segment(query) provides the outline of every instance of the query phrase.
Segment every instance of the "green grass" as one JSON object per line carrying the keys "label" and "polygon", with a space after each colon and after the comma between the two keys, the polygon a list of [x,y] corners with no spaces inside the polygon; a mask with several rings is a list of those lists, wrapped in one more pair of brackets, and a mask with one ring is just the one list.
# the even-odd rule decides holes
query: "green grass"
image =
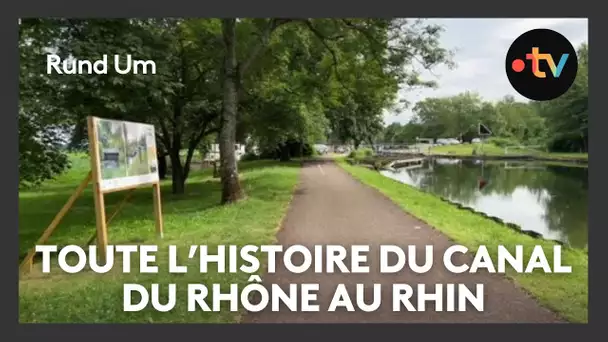
{"label": "green grass", "polygon": [[471,156],[476,146],[480,150],[479,154],[490,156],[507,156],[511,155],[526,156],[535,156],[545,158],[550,158],[558,160],[588,160],[588,153],[553,153],[541,152],[536,150],[530,149],[509,147],[505,154],[505,148],[490,144],[469,144],[460,144],[458,145],[448,145],[432,147],[430,151],[433,154],[446,154],[458,156]]}
{"label": "green grass", "polygon": [[[338,163],[348,172],[362,182],[380,191],[406,211],[433,226],[456,242],[474,250],[482,245],[486,246],[494,259],[499,244],[509,248],[522,244],[528,257],[534,245],[542,245],[548,259],[553,260],[553,243],[533,238],[514,231],[479,215],[460,209],[441,200],[437,197],[391,179],[371,170],[357,166],[353,166],[339,159]],[[586,250],[562,247],[562,263],[572,266],[572,274],[546,274],[541,271],[536,271],[530,274],[519,274],[512,270],[507,272],[507,276],[537,298],[540,303],[556,312],[569,321],[582,323],[588,321],[588,255]]]}
{"label": "green grass", "polygon": [[[195,171],[188,181],[185,195],[178,196],[172,195],[170,182],[162,182],[164,228],[165,238],[161,241],[155,240],[151,189],[137,190],[129,203],[108,226],[110,244],[159,244],[157,260],[160,272],[156,274],[123,274],[117,266],[104,276],[88,271],[72,275],[59,271],[49,274],[41,274],[39,263],[35,263],[33,273],[23,276],[19,286],[19,322],[143,323],[160,322],[168,323],[203,322],[238,322],[241,312],[231,312],[225,303],[220,312],[187,311],[186,285],[190,283],[221,284],[224,291],[228,291],[228,284],[235,283],[240,286],[247,283],[248,275],[243,273],[218,273],[214,268],[202,275],[191,261],[188,274],[168,274],[168,245],[177,245],[180,251],[179,260],[187,260],[188,246],[206,244],[212,252],[217,245],[274,244],[276,231],[286,211],[297,182],[300,168],[298,163],[281,163],[269,161],[254,161],[240,164],[242,183],[248,198],[234,205],[220,206],[220,183],[211,177],[211,170]],[[89,162],[86,156],[72,156],[74,168],[57,179],[46,183],[39,189],[19,192],[19,248],[21,253],[26,253],[85,176]],[[171,312],[163,313],[147,308],[140,312],[123,312],[123,284],[132,282],[148,286],[152,283],[161,283],[161,291],[166,291],[168,283],[177,284],[177,305]],[[95,230],[95,218],[90,187],[63,220],[48,243],[60,245],[73,244],[84,245]],[[106,195],[106,209],[108,217],[124,196],[125,192]],[[262,268],[257,274],[263,274]]]}
{"label": "green grass", "polygon": [[[482,146],[479,144],[460,144],[458,145],[451,145],[435,146],[430,149],[431,153],[442,154],[460,155],[469,156],[473,154],[473,151],[476,146]],[[484,144],[483,149],[481,153],[487,155],[504,155],[504,148],[489,144]]]}

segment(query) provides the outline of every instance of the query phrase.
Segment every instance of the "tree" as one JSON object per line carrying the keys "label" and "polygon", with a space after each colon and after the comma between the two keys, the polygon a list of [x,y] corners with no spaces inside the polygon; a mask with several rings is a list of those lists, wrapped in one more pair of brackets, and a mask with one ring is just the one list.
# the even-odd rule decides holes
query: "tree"
{"label": "tree", "polygon": [[417,103],[414,109],[415,115],[412,122],[417,124],[417,130],[426,136],[437,138],[457,137],[465,141],[469,141],[479,135],[478,126],[481,123],[492,130],[494,136],[508,139],[516,144],[541,145],[545,143],[547,135],[546,120],[541,114],[536,103],[518,102],[511,96],[506,96],[501,100],[494,103],[485,101],[477,94],[466,92],[454,96],[439,98],[427,98]]}
{"label": "tree", "polygon": [[549,125],[551,140],[548,146],[553,150],[568,152],[584,152],[588,151],[588,44],[582,44],[578,49],[577,54],[579,64],[578,68],[578,72],[574,82],[570,89],[563,95],[553,100],[546,103],[539,104],[540,111],[545,118]]}
{"label": "tree", "polygon": [[261,56],[254,70],[250,71],[246,80],[247,91],[242,91],[240,101],[239,130],[247,132],[263,151],[278,151],[283,161],[290,160],[293,144],[309,145],[323,139],[328,126],[324,113],[322,98],[327,94],[323,92],[325,86],[316,72],[323,68],[323,50],[311,43],[306,28],[296,25],[284,26],[284,27],[274,35],[266,50]]}
{"label": "tree", "polygon": [[422,125],[415,121],[411,121],[404,125],[401,131],[397,137],[397,143],[409,143],[414,142],[417,138],[421,138],[423,137],[422,133],[423,129]]}
{"label": "tree", "polygon": [[450,126],[456,121],[450,117],[452,114],[452,110],[449,106],[449,99],[437,98],[426,98],[415,105],[413,109],[415,115],[414,119],[424,127],[423,132],[424,137],[439,138],[451,135],[457,131],[456,127]]}
{"label": "tree", "polygon": [[[373,56],[376,69],[384,75],[386,81],[391,79],[398,84],[403,83],[410,85],[424,84],[415,72],[407,72],[404,67],[419,57],[421,62],[426,67],[447,61],[449,53],[445,50],[439,47],[437,40],[440,31],[439,27],[410,25],[404,20],[364,19],[360,20],[340,19],[275,19],[257,20],[222,19],[222,28],[224,43],[224,74],[223,88],[224,92],[220,144],[222,191],[222,203],[235,202],[244,196],[239,182],[236,160],[234,153],[235,133],[237,123],[238,93],[248,69],[262,51],[267,48],[274,33],[284,26],[298,24],[305,26],[331,56],[331,64],[333,68],[332,80],[349,90],[348,82],[344,82],[344,76],[340,71],[340,57],[347,56],[350,61],[361,59],[368,62],[372,59],[367,56]],[[242,33],[239,45],[237,39],[237,32]],[[237,54],[237,44],[241,47],[241,55]],[[258,39],[250,39],[254,35]]]}
{"label": "tree", "polygon": [[[193,154],[202,141],[218,132],[221,159],[222,203],[233,202],[243,197],[234,151],[234,143],[251,135],[268,144],[286,145],[288,141],[311,142],[331,128],[345,139],[356,143],[372,142],[380,131],[383,110],[394,105],[396,94],[400,87],[432,86],[421,80],[413,65],[429,68],[440,63],[450,63],[450,54],[438,45],[440,28],[402,19],[270,19],[108,19],[101,20],[55,19],[30,20],[27,25],[40,32],[37,42],[39,49],[51,49],[63,58],[98,59],[104,54],[131,55],[139,59],[156,61],[156,75],[135,74],[119,75],[111,71],[106,75],[46,75],[40,85],[48,85],[44,95],[45,109],[58,117],[51,123],[73,127],[72,146],[79,146],[86,134],[86,116],[93,115],[116,119],[151,123],[156,126],[160,167],[166,155],[170,159],[174,193],[183,193]],[[179,156],[184,148],[186,157]],[[46,129],[49,134],[58,130]]]}
{"label": "tree", "polygon": [[[167,65],[173,67],[165,69],[159,84],[173,85],[173,87],[165,90],[157,97],[149,99],[150,102],[156,100],[153,106],[157,112],[153,119],[160,128],[159,138],[164,148],[168,152],[171,161],[173,193],[183,193],[186,180],[189,174],[193,155],[206,137],[215,134],[219,131],[219,117],[221,109],[221,90],[219,86],[220,72],[218,65],[219,56],[213,54],[219,49],[214,49],[213,45],[219,45],[217,38],[219,27],[218,23],[213,21],[192,20],[183,21],[172,27],[169,36],[163,38],[172,43],[165,51]],[[186,148],[186,157],[182,164],[181,151]]]}
{"label": "tree", "polygon": [[[80,59],[95,60],[110,52],[123,56],[129,54],[141,59],[156,61],[157,74],[119,74],[110,69],[107,75],[73,75],[54,80],[63,91],[54,99],[75,124],[72,145],[78,145],[86,135],[85,117],[92,114],[109,118],[152,123],[156,126],[160,165],[166,155],[170,157],[173,193],[183,193],[194,152],[203,138],[218,131],[218,120],[221,107],[221,90],[219,86],[220,73],[218,47],[221,43],[217,38],[220,31],[219,21],[171,19],[153,19],[143,20],[135,19],[83,20],[46,19],[33,23],[37,27],[53,27],[56,32],[60,32],[62,39],[48,44],[64,57],[76,56]],[[187,151],[185,161],[179,156],[184,147]]]}
{"label": "tree", "polygon": [[394,122],[396,123],[391,123],[391,124],[384,128],[383,137],[383,142],[388,143],[393,143],[397,142],[397,138],[403,129],[403,127],[400,123]]}
{"label": "tree", "polygon": [[35,186],[46,180],[54,177],[69,168],[69,161],[63,150],[65,143],[65,136],[71,124],[69,116],[55,100],[59,89],[53,79],[49,77],[41,67],[40,56],[44,55],[48,46],[63,38],[61,33],[55,27],[40,24],[40,20],[34,19],[25,19],[20,23],[19,39],[20,65],[18,126],[19,130],[19,186]]}

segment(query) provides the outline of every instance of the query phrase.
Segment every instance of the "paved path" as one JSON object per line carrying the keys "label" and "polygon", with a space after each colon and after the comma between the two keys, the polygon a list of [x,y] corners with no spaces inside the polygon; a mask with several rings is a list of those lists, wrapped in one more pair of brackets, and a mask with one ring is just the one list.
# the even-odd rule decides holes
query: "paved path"
{"label": "paved path", "polygon": [[[296,244],[306,245],[311,249],[313,245],[336,244],[346,246],[360,244],[370,245],[369,261],[373,272],[366,274],[318,274],[314,273],[292,274],[279,262],[276,273],[266,274],[263,278],[264,284],[278,284],[282,286],[292,283],[319,283],[321,289],[318,296],[321,312],[291,312],[283,308],[278,312],[272,312],[269,308],[259,313],[247,313],[243,322],[284,323],[305,322],[338,323],[418,323],[422,322],[433,323],[508,323],[523,322],[538,323],[561,322],[553,313],[539,306],[537,302],[501,275],[484,273],[470,274],[452,274],[442,266],[443,251],[454,243],[437,231],[404,212],[396,205],[377,191],[360,183],[331,161],[307,162],[302,171],[300,183],[281,230],[277,235],[278,243],[286,247]],[[464,283],[474,290],[474,284],[485,283],[485,312],[478,312],[472,308],[465,312],[434,312],[432,303],[425,312],[392,311],[392,283],[404,283],[413,285],[421,283],[432,285],[436,283]],[[428,273],[420,275],[406,269],[398,274],[381,274],[373,269],[380,262],[374,253],[383,244],[422,246],[417,249],[422,252],[425,245],[433,244],[435,265]],[[355,284],[362,283],[366,285],[366,294],[371,301],[372,284],[382,284],[382,305],[378,310],[368,313],[358,310],[350,312],[340,308],[335,312],[326,312],[336,287],[340,283],[346,284],[351,300],[355,302]],[[471,262],[473,257],[463,256],[461,260]],[[415,295],[411,302],[416,305]],[[419,260],[424,260],[422,253]]]}

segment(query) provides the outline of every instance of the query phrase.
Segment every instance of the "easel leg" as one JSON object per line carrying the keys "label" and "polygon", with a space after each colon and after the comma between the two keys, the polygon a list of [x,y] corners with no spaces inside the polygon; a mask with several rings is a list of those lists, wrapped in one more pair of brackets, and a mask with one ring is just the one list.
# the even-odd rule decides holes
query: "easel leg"
{"label": "easel leg", "polygon": [[106,248],[108,243],[107,238],[107,231],[105,211],[104,195],[101,191],[98,182],[95,182],[94,189],[94,196],[96,212],[97,243],[98,254],[100,263],[105,263],[106,259]]}
{"label": "easel leg", "polygon": [[71,208],[78,197],[81,195],[88,185],[92,178],[92,174],[90,171],[85,178],[60,211],[55,217],[51,223],[43,233],[33,248],[32,248],[24,259],[20,267],[22,270],[26,270],[31,271],[33,264],[33,259],[36,253],[35,246],[45,244],[49,238],[63,218]]}
{"label": "easel leg", "polygon": [[163,225],[162,214],[161,201],[160,184],[156,182],[153,186],[153,196],[154,208],[155,222],[157,234],[159,238],[163,239]]}
{"label": "easel leg", "polygon": [[97,129],[94,117],[90,116],[87,119],[88,126],[89,146],[89,150],[91,166],[91,170],[93,171],[94,187],[94,199],[96,215],[97,242],[98,258],[100,262],[105,263],[106,259],[107,233],[105,211],[104,195],[100,188],[101,171],[100,162],[100,155],[99,144],[97,134]]}

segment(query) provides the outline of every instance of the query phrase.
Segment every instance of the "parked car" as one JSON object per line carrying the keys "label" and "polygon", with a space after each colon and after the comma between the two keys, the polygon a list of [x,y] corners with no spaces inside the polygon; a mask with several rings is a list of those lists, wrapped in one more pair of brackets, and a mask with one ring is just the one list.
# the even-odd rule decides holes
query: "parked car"
{"label": "parked car", "polygon": [[437,139],[436,142],[437,145],[448,145],[450,144],[448,139],[440,138],[441,139]]}
{"label": "parked car", "polygon": [[480,143],[481,143],[481,139],[477,138],[475,138],[471,140],[471,143],[475,144]]}
{"label": "parked car", "polygon": [[323,144],[315,144],[314,147],[316,151],[320,154],[324,154],[328,153],[329,149],[329,147]]}

